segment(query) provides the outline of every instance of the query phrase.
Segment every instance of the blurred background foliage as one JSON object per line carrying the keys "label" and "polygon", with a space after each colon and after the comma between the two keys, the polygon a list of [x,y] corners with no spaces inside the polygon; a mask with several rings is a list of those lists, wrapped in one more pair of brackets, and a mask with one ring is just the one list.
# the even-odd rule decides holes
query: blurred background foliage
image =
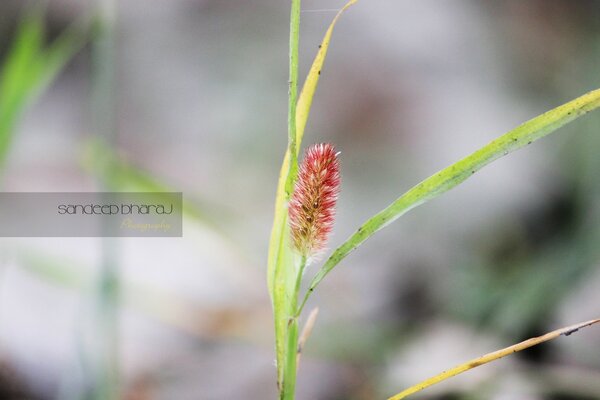
{"label": "blurred background foliage", "polygon": [[[9,0],[0,2],[0,158],[4,191],[95,191],[107,184],[117,190],[176,190],[185,193],[184,237],[180,239],[120,239],[116,251],[119,281],[116,376],[120,399],[268,399],[276,396],[272,325],[265,276],[267,247],[278,168],[286,143],[288,3],[279,1],[176,0],[159,2],[121,0],[114,3],[114,91],[106,100],[113,109],[114,139],[98,138],[92,99],[98,60],[93,57],[99,1],[53,0],[40,3]],[[464,360],[563,325],[597,317],[600,303],[600,134],[600,115],[590,114],[551,138],[491,165],[456,190],[404,217],[361,247],[329,277],[308,306],[320,305],[320,316],[305,353],[299,375],[299,399],[379,399]],[[357,226],[419,180],[529,118],[600,85],[600,3],[592,0],[410,1],[369,0],[357,4],[339,23],[321,79],[304,143],[331,141],[341,150],[343,185],[332,249],[350,235]],[[103,338],[95,305],[107,243],[91,238],[3,238],[0,242],[0,399],[84,399],[105,397],[97,371]],[[600,332],[591,329],[457,377],[414,398],[441,399],[600,399]],[[302,17],[301,70],[305,74],[325,29],[342,0],[304,0]]]}

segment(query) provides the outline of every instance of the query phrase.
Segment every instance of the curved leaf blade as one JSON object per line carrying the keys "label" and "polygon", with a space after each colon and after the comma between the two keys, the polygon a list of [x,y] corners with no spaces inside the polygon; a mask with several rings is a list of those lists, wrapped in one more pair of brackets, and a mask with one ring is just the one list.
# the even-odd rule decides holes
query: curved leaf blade
{"label": "curved leaf blade", "polygon": [[328,273],[342,260],[350,253],[374,234],[412,209],[438,196],[460,184],[480,169],[499,158],[526,146],[600,106],[600,89],[597,89],[536,117],[522,124],[516,128],[497,138],[475,152],[446,168],[441,170],[418,184],[412,188],[386,208],[368,220],[345,242],[333,252],[311,282],[299,311],[301,311],[309,296]]}

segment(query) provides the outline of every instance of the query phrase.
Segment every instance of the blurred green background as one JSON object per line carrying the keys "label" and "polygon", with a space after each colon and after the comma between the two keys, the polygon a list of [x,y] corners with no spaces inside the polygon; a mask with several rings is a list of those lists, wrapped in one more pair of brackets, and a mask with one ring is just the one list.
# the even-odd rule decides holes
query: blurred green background
{"label": "blurred green background", "polygon": [[[266,255],[277,176],[286,144],[288,1],[168,0],[50,0],[42,3],[6,0],[0,2],[0,183],[3,191],[182,191],[186,202],[183,238],[4,238],[0,240],[0,399],[274,399],[276,392],[271,310],[266,285]],[[542,142],[496,162],[450,193],[416,210],[378,234],[342,263],[307,304],[320,307],[319,319],[306,348],[299,374],[298,400],[379,399],[470,358],[571,323],[598,317],[600,310],[600,114],[590,114]],[[345,14],[336,29],[306,132],[305,143],[331,141],[342,153],[342,191],[331,249],[343,242],[362,222],[426,176],[451,163],[527,119],[600,86],[600,2],[592,0],[409,1],[363,0]],[[592,328],[472,371],[413,397],[425,399],[600,399],[600,329]],[[343,0],[304,0],[302,5],[301,76],[305,75],[327,26]]]}

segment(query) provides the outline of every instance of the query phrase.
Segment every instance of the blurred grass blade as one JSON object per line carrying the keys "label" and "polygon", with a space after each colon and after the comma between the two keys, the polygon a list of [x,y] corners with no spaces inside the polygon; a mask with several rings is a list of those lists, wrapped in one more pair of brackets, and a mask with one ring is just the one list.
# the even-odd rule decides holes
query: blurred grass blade
{"label": "blurred grass blade", "polygon": [[[149,316],[164,324],[201,339],[207,339],[222,338],[222,335],[238,335],[233,326],[226,324],[222,327],[217,323],[224,318],[221,314],[226,314],[229,318],[235,311],[227,308],[200,307],[178,293],[166,288],[140,283],[124,281],[124,296],[119,297],[119,307],[131,309]],[[68,258],[58,257],[52,254],[40,254],[28,248],[20,248],[14,253],[19,267],[41,280],[62,289],[89,294],[93,289],[93,270],[90,266]],[[239,310],[239,316],[235,310],[236,321],[242,326],[257,316]]]}
{"label": "blurred grass blade", "polygon": [[283,366],[285,362],[285,336],[288,320],[294,314],[296,306],[289,294],[293,292],[295,286],[294,255],[290,248],[289,235],[286,186],[290,187],[294,184],[290,172],[294,173],[290,168],[291,152],[293,147],[295,153],[293,159],[297,159],[310,109],[321,71],[329,45],[334,27],[342,12],[358,0],[351,0],[340,11],[333,20],[326,33],[303,87],[295,108],[295,140],[290,140],[281,167],[276,194],[274,220],[269,243],[267,281],[274,312],[276,339],[276,354],[278,373],[278,382],[282,381]]}
{"label": "blurred grass blade", "polygon": [[460,184],[483,167],[497,159],[521,148],[555,131],[562,126],[595,109],[600,106],[600,89],[597,89],[528,121],[494,140],[470,155],[431,176],[412,188],[386,208],[368,220],[344,243],[334,251],[312,280],[300,309],[301,310],[307,299],[324,277],[343,259],[351,252],[378,231],[397,219],[410,210],[438,196]]}
{"label": "blurred grass blade", "polygon": [[13,251],[16,257],[18,266],[23,268],[37,277],[42,279],[46,282],[58,287],[81,290],[90,288],[91,279],[84,272],[89,270],[71,260],[60,258],[47,254],[42,255],[37,251],[33,251],[30,249],[20,247]]}
{"label": "blurred grass blade", "polygon": [[103,185],[115,191],[148,192],[166,192],[171,191],[166,184],[159,182],[148,173],[137,167],[129,163],[122,157],[102,139],[98,137],[93,137],[85,143],[83,154],[81,161],[84,169],[90,174],[97,177],[101,181]]}
{"label": "blurred grass blade", "polygon": [[[155,177],[149,172],[132,164],[100,138],[95,137],[86,142],[81,163],[86,171],[101,180],[103,184],[112,191],[125,192],[147,192],[154,193],[177,192],[175,188]],[[182,212],[184,216],[191,218],[200,224],[233,243],[233,239],[222,228],[225,217],[233,215],[232,219],[236,217],[233,210],[225,209],[220,205],[196,199],[192,201],[187,196],[184,200]]]}
{"label": "blurred grass blade", "polygon": [[85,35],[82,35],[82,22],[75,23],[59,36],[48,48],[44,49],[44,25],[42,9],[36,8],[24,17],[15,36],[14,42],[6,58],[0,78],[0,165],[3,164],[11,144],[15,126],[24,109],[44,91],[73,56],[85,43]]}
{"label": "blurred grass blade", "polygon": [[[185,195],[182,212],[186,222],[188,218],[195,222],[227,249],[228,253],[236,257],[237,262],[230,265],[227,271],[221,268],[220,272],[229,273],[229,278],[243,287],[247,287],[249,278],[259,284],[261,279],[259,264],[253,255],[249,254],[232,232],[225,228],[229,222],[233,222],[240,218],[235,211],[197,196]],[[158,178],[152,176],[151,173],[131,163],[124,157],[108,145],[100,138],[94,137],[87,142],[84,148],[81,162],[84,168],[90,175],[95,176],[107,187],[114,191],[125,192],[147,192],[160,193],[177,192],[176,188]],[[244,273],[240,274],[240,269],[244,269]],[[252,269],[244,268],[251,265]]]}
{"label": "blurred grass blade", "polygon": [[600,323],[600,319],[596,319],[561,328],[538,337],[529,339],[519,343],[494,352],[490,353],[457,366],[426,380],[403,391],[389,398],[388,400],[401,400],[412,394],[464,372],[474,368],[526,349],[557,338],[562,335],[568,336],[576,332],[580,329]]}
{"label": "blurred grass blade", "polygon": [[[167,192],[176,192],[174,188],[154,177],[149,173],[129,163],[101,139],[96,137],[87,142],[84,151],[84,155],[81,161],[86,171],[98,177],[104,185],[116,191],[131,192],[152,192],[156,193]],[[211,219],[210,214],[223,214],[223,212],[214,210],[219,206],[192,203],[186,200],[183,206],[183,214],[190,217],[222,234],[220,227],[223,223],[223,218]],[[210,208],[211,213],[202,210]]]}
{"label": "blurred grass blade", "polygon": [[15,37],[14,42],[6,58],[0,78],[0,161],[4,160],[10,144],[13,128],[26,100],[31,87],[37,79],[37,59],[41,46],[43,31],[42,17],[40,11],[36,10],[24,18],[20,25]]}

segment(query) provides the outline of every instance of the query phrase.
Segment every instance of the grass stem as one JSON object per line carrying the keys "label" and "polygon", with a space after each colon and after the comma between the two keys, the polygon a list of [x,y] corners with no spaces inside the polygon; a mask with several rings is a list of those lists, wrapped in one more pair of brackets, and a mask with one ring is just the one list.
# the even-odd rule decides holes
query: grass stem
{"label": "grass stem", "polygon": [[296,113],[298,93],[298,69],[299,47],[300,14],[301,6],[301,0],[292,0],[290,20],[290,36],[289,45],[290,49],[289,56],[289,90],[288,113],[288,147],[290,154],[290,159],[288,177],[286,181],[286,197],[289,199],[293,190],[293,186],[297,171],[297,138]]}
{"label": "grass stem", "polygon": [[[100,344],[94,394],[95,398],[105,400],[115,400],[120,398],[119,391],[118,308],[120,293],[120,279],[118,271],[117,239],[109,237],[103,237],[101,263],[97,289],[98,319],[100,338]],[[92,47],[93,84],[92,89],[92,124],[94,133],[102,137],[109,147],[114,145],[116,137],[114,102],[115,80],[114,75],[116,0],[99,0],[97,18]],[[111,236],[109,231],[114,230],[113,226],[102,226],[104,236]],[[101,182],[102,191],[110,191],[110,185],[106,186],[108,181]]]}

